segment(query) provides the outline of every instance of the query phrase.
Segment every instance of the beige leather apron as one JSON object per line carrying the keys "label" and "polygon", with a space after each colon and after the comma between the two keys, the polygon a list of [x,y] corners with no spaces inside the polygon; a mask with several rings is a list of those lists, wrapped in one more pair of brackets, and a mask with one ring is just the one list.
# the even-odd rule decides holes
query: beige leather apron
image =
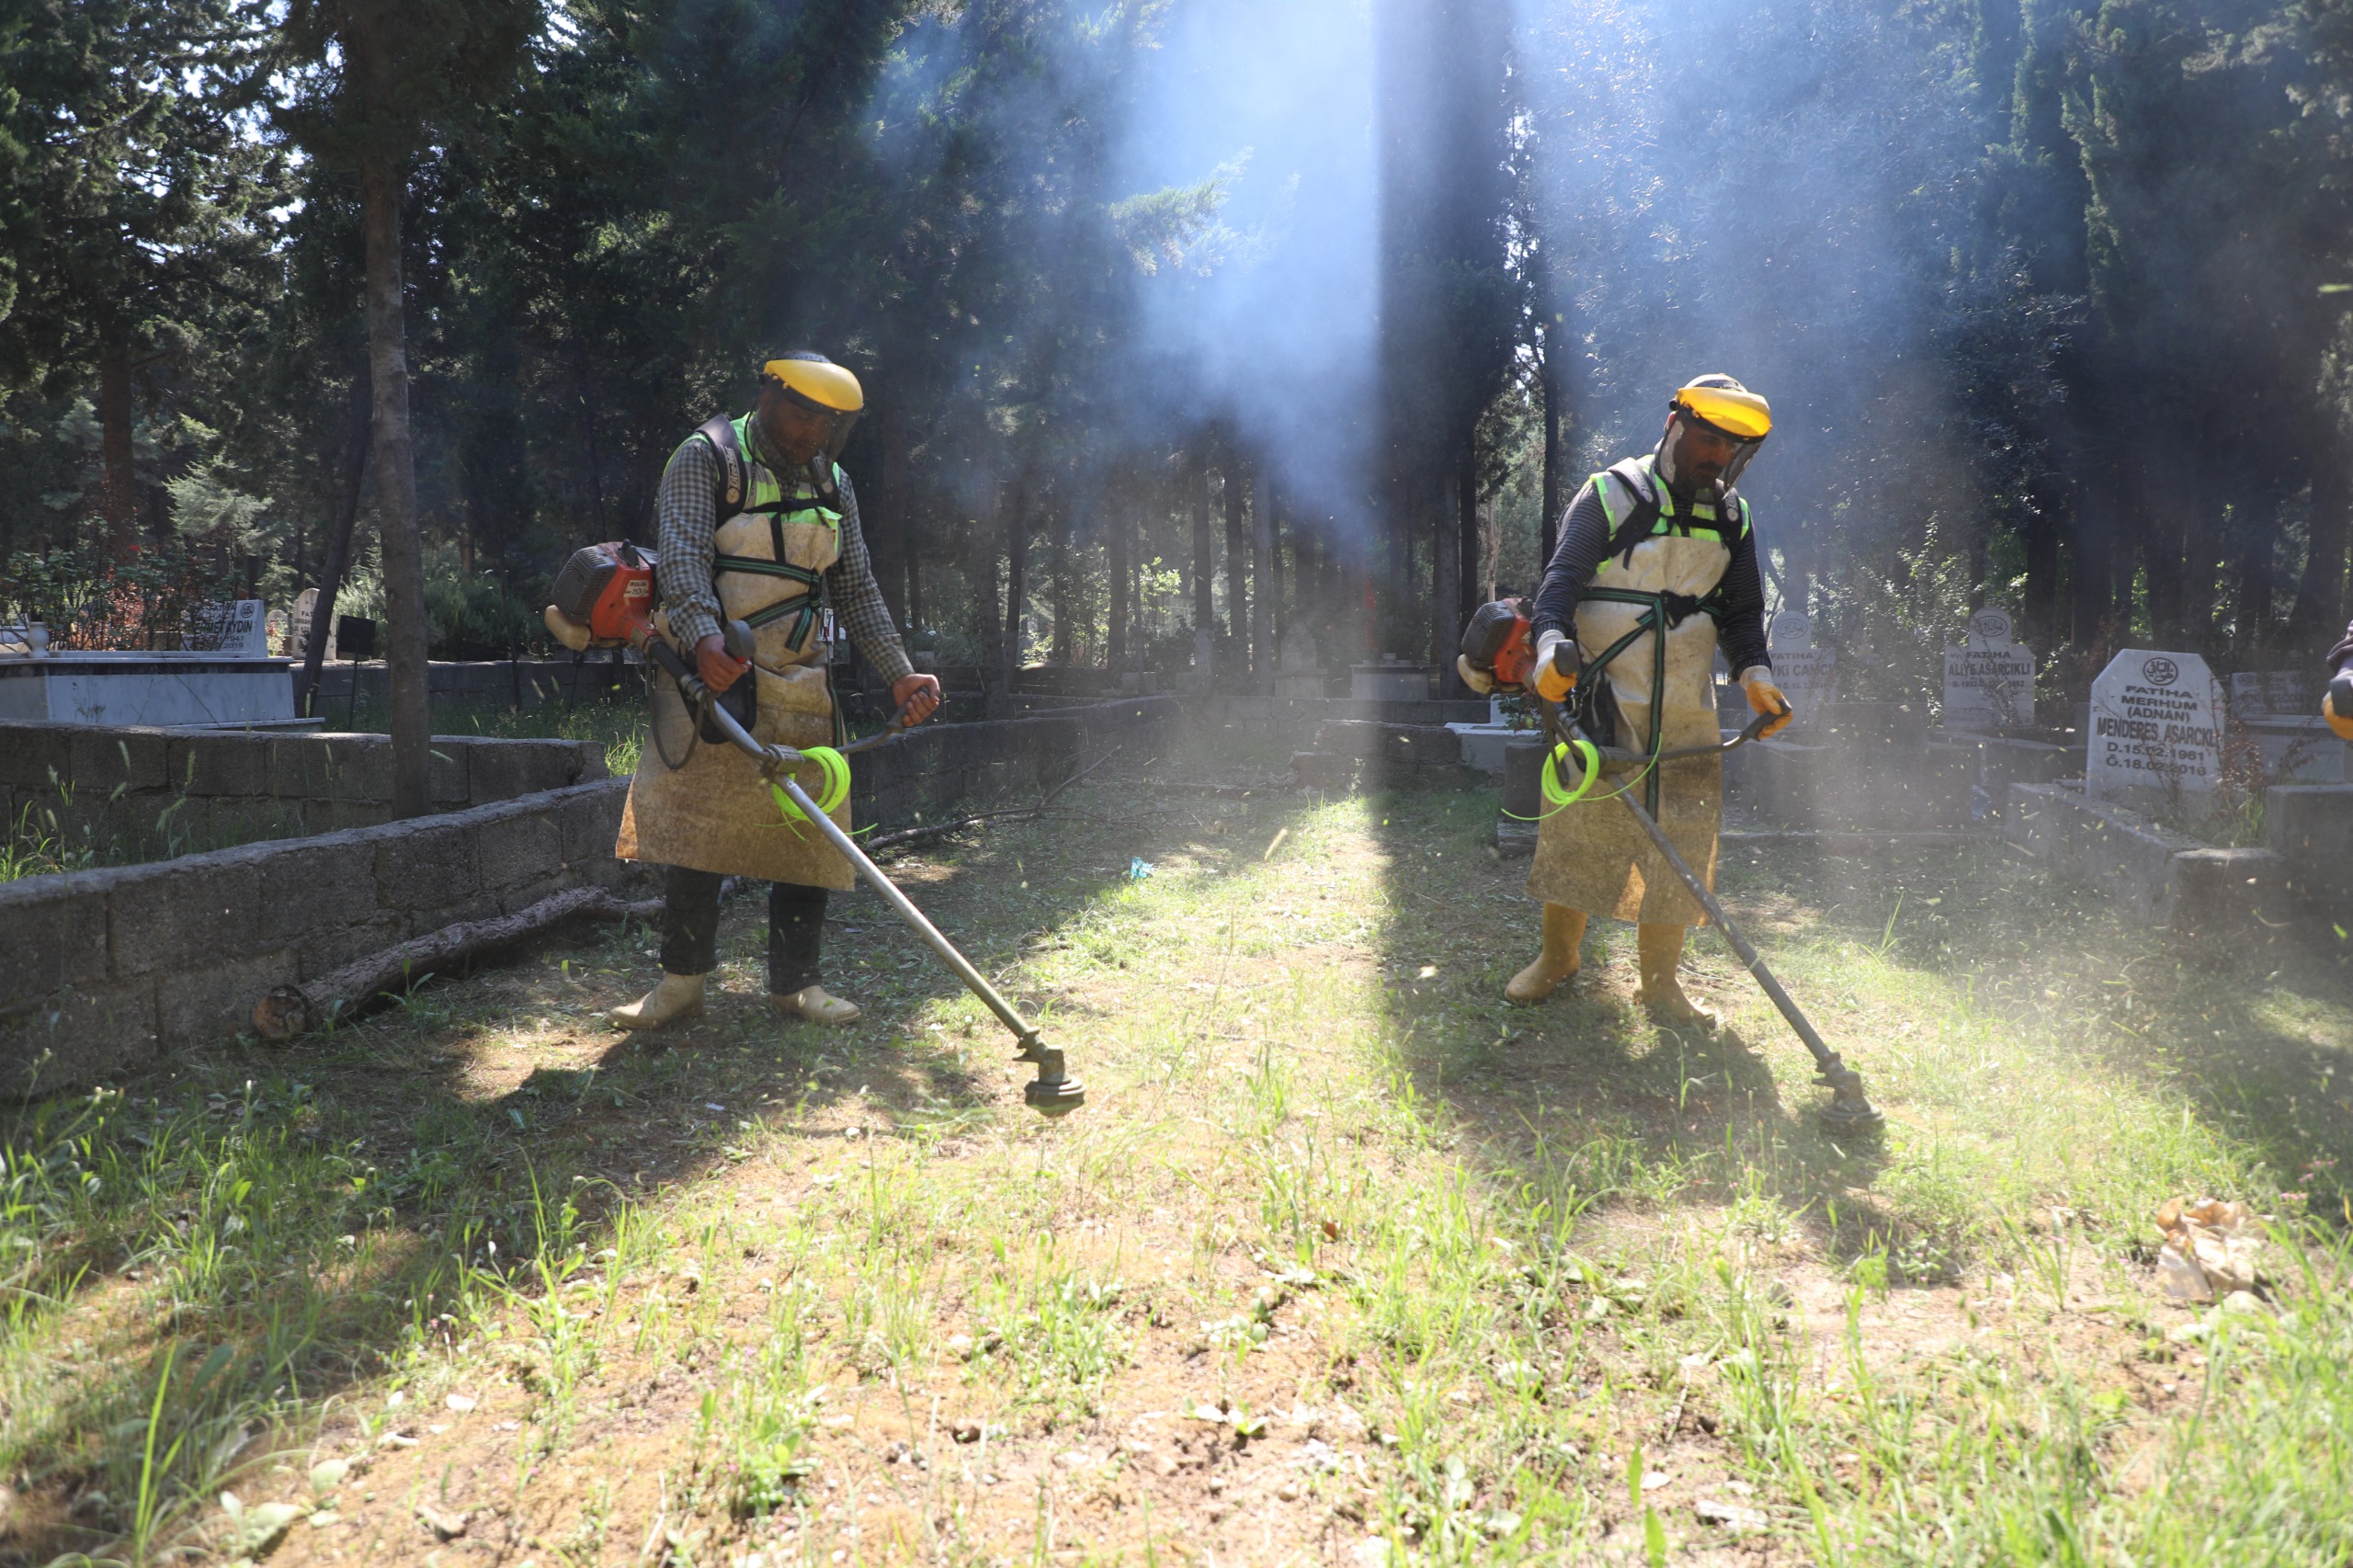
{"label": "beige leather apron", "polygon": [[[668,753],[684,766],[671,768],[650,733],[624,808],[616,851],[619,858],[843,891],[855,886],[855,872],[812,824],[785,821],[754,762],[731,744],[699,739],[688,752],[674,742]],[[835,713],[817,617],[790,614],[755,629],[755,669],[743,678],[756,682],[756,740],[800,748],[835,743]],[[785,562],[818,574],[835,565],[840,551],[839,528],[805,511],[776,517],[765,512],[744,512],[721,524],[714,536],[717,554]],[[801,597],[802,586],[787,579],[719,569],[713,581],[727,619],[743,619]],[[685,733],[690,729],[676,683],[651,668],[654,733]],[[803,765],[793,775],[813,799],[821,790],[823,775],[814,765]],[[831,816],[847,833],[852,825],[847,800]],[[773,477],[755,465],[756,477],[772,486]]]}
{"label": "beige leather apron", "polygon": [[[1641,763],[1606,771],[1586,801],[1558,810],[1547,806],[1527,888],[1531,896],[1573,909],[1628,921],[1697,926],[1707,924],[1705,912],[1621,804],[1595,798],[1622,788],[1642,803]],[[1695,612],[1667,634],[1662,724],[1665,748],[1717,744],[1722,737],[1711,679],[1719,632],[1713,617]],[[1722,813],[1722,759],[1706,756],[1660,765],[1659,823],[1671,843],[1712,891]],[[1731,551],[1716,538],[1663,534],[1643,540],[1627,558],[1610,557],[1593,585],[1704,597],[1730,568]],[[1617,745],[1630,751],[1649,750],[1654,633],[1645,633],[1615,656],[1602,676],[1616,704]],[[1644,612],[1636,605],[1591,600],[1577,607],[1579,651],[1589,660],[1631,630]]]}

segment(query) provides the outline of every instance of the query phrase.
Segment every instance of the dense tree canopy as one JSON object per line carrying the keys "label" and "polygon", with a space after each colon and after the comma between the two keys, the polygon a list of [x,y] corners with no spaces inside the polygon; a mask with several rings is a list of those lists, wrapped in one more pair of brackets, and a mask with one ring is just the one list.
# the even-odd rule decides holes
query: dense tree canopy
{"label": "dense tree canopy", "polygon": [[[372,425],[362,189],[371,148],[396,165],[416,515],[437,656],[500,656],[535,644],[544,582],[572,544],[649,533],[652,490],[670,449],[703,416],[745,403],[757,360],[783,347],[819,347],[859,371],[873,407],[849,455],[887,595],[922,648],[1000,683],[1021,662],[1213,670],[1236,689],[1265,682],[1284,630],[1308,625],[1328,666],[1382,652],[1428,658],[1488,587],[1532,587],[1546,515],[1592,467],[1650,444],[1672,385],[1727,369],[1773,398],[1780,426],[1748,480],[1781,602],[1807,606],[1890,692],[1927,689],[1933,653],[1975,604],[2010,606],[2069,686],[2130,640],[2200,649],[2235,667],[2287,664],[2331,640],[2347,612],[2353,8],[2337,0],[1790,0],[1691,6],[1650,0],[1101,5],[1071,0],[584,0],[548,8],[433,0],[272,6],[243,0],[0,0],[0,600],[54,615],[60,560],[172,562],[283,601],[328,573],[355,509],[346,601],[380,602],[382,483],[361,485]],[[523,63],[483,74],[505,31]]]}

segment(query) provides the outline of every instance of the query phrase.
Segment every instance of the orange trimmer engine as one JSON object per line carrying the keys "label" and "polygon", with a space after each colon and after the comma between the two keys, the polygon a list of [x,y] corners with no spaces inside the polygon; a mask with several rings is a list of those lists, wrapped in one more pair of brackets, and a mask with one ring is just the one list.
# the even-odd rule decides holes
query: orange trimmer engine
{"label": "orange trimmer engine", "polygon": [[1498,687],[1524,687],[1534,671],[1536,655],[1530,616],[1532,607],[1526,598],[1513,597],[1490,602],[1480,607],[1465,628],[1459,651],[1472,666],[1491,676]]}
{"label": "orange trimmer engine", "polygon": [[549,630],[572,649],[634,645],[645,636],[656,601],[655,585],[656,555],[627,540],[587,545],[573,552],[557,575],[545,618]]}

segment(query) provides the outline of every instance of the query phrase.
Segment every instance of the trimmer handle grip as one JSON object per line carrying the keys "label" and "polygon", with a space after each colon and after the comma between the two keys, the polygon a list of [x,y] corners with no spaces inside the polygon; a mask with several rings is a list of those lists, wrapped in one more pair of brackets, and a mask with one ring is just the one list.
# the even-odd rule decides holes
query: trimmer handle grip
{"label": "trimmer handle grip", "polygon": [[648,627],[641,631],[634,641],[641,653],[671,676],[689,700],[699,701],[705,689],[699,676],[664,637]]}

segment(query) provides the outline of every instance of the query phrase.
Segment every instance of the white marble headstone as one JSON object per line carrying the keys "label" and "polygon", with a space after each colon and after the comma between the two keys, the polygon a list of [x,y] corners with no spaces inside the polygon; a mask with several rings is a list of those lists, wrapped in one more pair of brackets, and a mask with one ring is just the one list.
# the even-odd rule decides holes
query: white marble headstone
{"label": "white marble headstone", "polygon": [[2129,649],[2120,652],[2092,684],[2086,763],[2086,793],[2097,798],[2135,789],[2177,789],[2189,793],[2212,791],[2219,780],[2221,689],[2203,659],[2192,653]]}
{"label": "white marble headstone", "polygon": [[294,600],[290,619],[288,649],[290,656],[301,658],[306,654],[319,596],[318,590],[313,587],[302,590]]}
{"label": "white marble headstone", "polygon": [[1814,646],[1810,616],[1799,611],[1785,610],[1773,617],[1768,627],[1768,642],[1775,680],[1797,715],[1791,729],[1803,730],[1819,724],[1835,699],[1836,651]]}
{"label": "white marble headstone", "polygon": [[2034,659],[2030,647],[2012,641],[2012,620],[2006,611],[1989,608],[1974,614],[1969,621],[1963,645],[1945,652],[1943,679],[1943,719],[1948,729],[1979,732],[2030,728],[2034,721]]}
{"label": "white marble headstone", "polygon": [[260,600],[209,601],[190,607],[188,632],[183,637],[183,649],[217,653],[225,658],[265,658],[268,656],[265,602]]}

